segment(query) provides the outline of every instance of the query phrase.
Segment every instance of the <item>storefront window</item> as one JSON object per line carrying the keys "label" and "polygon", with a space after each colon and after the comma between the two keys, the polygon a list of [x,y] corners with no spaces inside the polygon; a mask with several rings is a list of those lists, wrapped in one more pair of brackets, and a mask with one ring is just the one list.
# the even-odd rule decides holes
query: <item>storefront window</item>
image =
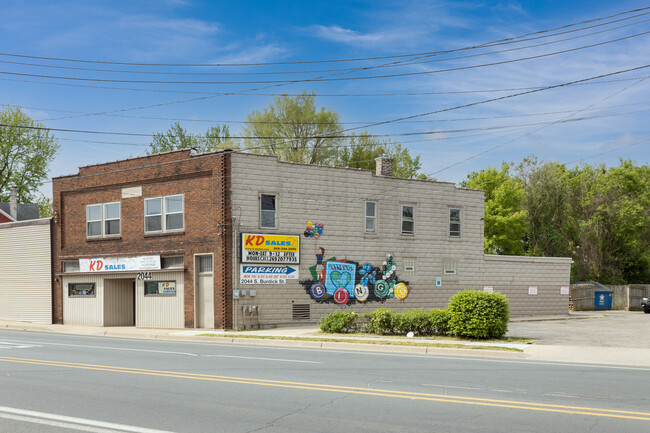
{"label": "storefront window", "polygon": [[95,283],[68,283],[68,297],[95,297]]}
{"label": "storefront window", "polygon": [[144,281],[144,288],[145,296],[153,296],[158,295],[175,296],[176,294],[176,286],[175,281]]}

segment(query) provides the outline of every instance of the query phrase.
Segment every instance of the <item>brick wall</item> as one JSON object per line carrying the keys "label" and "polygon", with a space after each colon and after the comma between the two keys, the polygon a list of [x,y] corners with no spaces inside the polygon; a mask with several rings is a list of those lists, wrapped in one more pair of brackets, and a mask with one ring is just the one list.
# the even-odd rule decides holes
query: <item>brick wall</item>
{"label": "brick wall", "polygon": [[[194,327],[194,254],[213,253],[215,258],[214,290],[215,296],[215,327],[230,328],[231,303],[230,298],[232,275],[229,239],[231,233],[229,201],[230,154],[221,152],[193,156],[189,150],[184,150],[103,164],[81,167],[78,174],[53,179],[53,207],[55,215],[52,233],[53,245],[53,271],[55,275],[62,273],[62,260],[74,260],[85,257],[120,256],[155,254],[170,256],[184,255],[185,276],[185,327]],[[184,194],[184,231],[180,233],[144,234],[144,198]],[[121,233],[118,238],[102,239],[86,239],[86,205],[121,201]],[[58,277],[53,290],[54,323],[61,323],[63,319],[61,282]],[[142,196],[122,198],[122,188],[142,187]]]}

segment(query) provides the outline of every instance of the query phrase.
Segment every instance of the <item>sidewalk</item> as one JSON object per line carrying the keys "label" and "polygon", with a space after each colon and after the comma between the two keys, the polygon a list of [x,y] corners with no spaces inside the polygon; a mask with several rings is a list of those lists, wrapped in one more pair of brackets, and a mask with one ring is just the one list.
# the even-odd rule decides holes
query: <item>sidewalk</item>
{"label": "sidewalk", "polygon": [[[408,338],[399,336],[332,335],[319,333],[317,326],[280,328],[244,331],[226,331],[206,329],[170,329],[123,327],[98,327],[67,325],[50,325],[22,322],[0,321],[0,329],[108,337],[201,342],[208,343],[301,347],[343,350],[355,350],[402,353],[459,356],[470,356],[587,364],[600,364],[637,367],[650,367],[650,349],[633,347],[613,347],[586,345],[556,345],[513,343],[444,340],[427,337]],[[567,316],[561,316],[534,321],[540,323],[544,321],[567,319]],[[598,319],[604,316],[591,314],[579,318],[586,318]],[[525,322],[530,326],[531,319],[521,319],[510,323]],[[520,351],[505,351],[492,348],[512,348]]]}

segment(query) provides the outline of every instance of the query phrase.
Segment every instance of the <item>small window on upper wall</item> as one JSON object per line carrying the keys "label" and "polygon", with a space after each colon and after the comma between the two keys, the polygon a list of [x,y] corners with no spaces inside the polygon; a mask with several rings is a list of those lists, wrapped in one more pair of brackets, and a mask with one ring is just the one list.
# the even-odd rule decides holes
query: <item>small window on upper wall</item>
{"label": "small window on upper wall", "polygon": [[449,237],[461,237],[461,213],[460,209],[449,208]]}
{"label": "small window on upper wall", "polygon": [[154,233],[180,231],[184,230],[184,196],[180,194],[170,196],[150,198],[144,199],[145,227],[145,233]]}
{"label": "small window on upper wall", "polygon": [[88,205],[86,207],[86,225],[87,237],[91,238],[95,237],[120,236],[120,202],[113,202],[111,203],[103,203]]}
{"label": "small window on upper wall", "polygon": [[377,219],[377,211],[376,213],[377,207],[376,202],[372,202],[368,201],[369,202],[365,202],[365,233],[376,233]]}
{"label": "small window on upper wall", "polygon": [[260,228],[277,228],[276,215],[276,196],[272,195],[262,194],[260,197]]}
{"label": "small window on upper wall", "polygon": [[402,205],[401,229],[401,234],[414,234],[414,206],[406,205]]}

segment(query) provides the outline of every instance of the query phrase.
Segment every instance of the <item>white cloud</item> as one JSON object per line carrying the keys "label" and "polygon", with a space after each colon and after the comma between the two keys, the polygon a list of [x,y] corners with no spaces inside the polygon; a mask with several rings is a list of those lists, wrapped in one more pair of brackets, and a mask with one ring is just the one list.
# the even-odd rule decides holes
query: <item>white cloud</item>
{"label": "white cloud", "polygon": [[317,37],[337,42],[352,44],[377,44],[390,42],[407,39],[414,37],[416,35],[400,32],[379,32],[363,34],[353,30],[343,28],[336,25],[329,26],[317,25],[312,25],[305,30]]}
{"label": "white cloud", "polygon": [[214,64],[235,63],[259,63],[274,60],[281,56],[285,56],[288,52],[285,48],[281,47],[274,43],[264,45],[250,46],[241,49],[241,44],[228,45],[227,50],[231,52],[215,59],[210,62]]}

